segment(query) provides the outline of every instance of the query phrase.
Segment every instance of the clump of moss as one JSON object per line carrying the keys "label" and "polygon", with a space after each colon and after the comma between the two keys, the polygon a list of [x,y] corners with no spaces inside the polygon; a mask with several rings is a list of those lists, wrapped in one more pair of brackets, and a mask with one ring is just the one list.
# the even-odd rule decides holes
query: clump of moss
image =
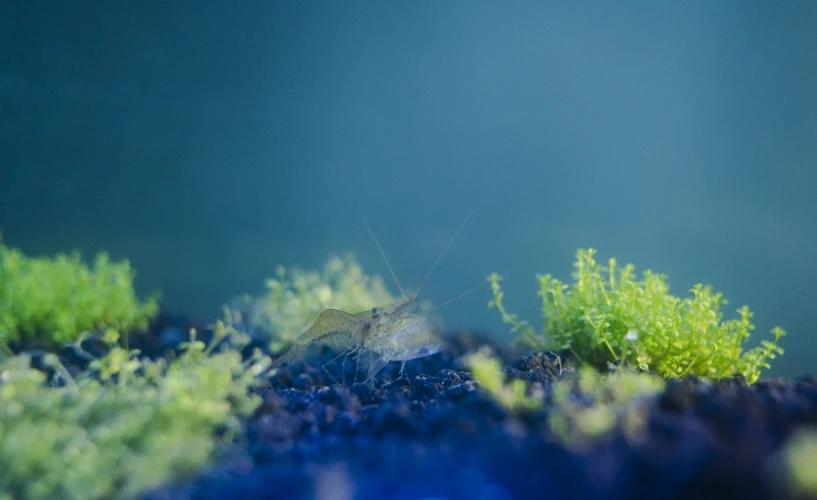
{"label": "clump of moss", "polygon": [[277,350],[286,347],[309,327],[323,310],[331,308],[354,313],[395,301],[394,297],[389,293],[380,277],[366,275],[352,255],[342,257],[332,256],[321,271],[314,270],[308,271],[295,267],[288,269],[282,266],[277,267],[276,277],[266,281],[267,292],[259,298],[245,297],[234,303],[228,308],[231,321],[240,322],[243,326],[261,334],[270,341],[270,349]]}
{"label": "clump of moss", "polygon": [[56,372],[51,381],[43,371],[32,368],[30,354],[0,357],[0,498],[27,498],[32,500],[130,498],[145,490],[192,473],[206,463],[229,442],[239,427],[239,418],[252,412],[259,404],[258,396],[248,396],[248,389],[258,375],[269,366],[269,360],[259,354],[244,362],[237,350],[227,349],[217,352],[216,345],[225,339],[240,344],[237,334],[219,324],[210,347],[192,337],[174,361],[138,359],[135,351],[129,352],[115,345],[116,333],[108,332],[107,339],[114,342],[105,356],[93,362],[89,370],[73,380],[54,355],[46,354],[44,360]]}
{"label": "clump of moss", "polygon": [[141,303],[137,298],[132,285],[135,274],[127,261],[112,263],[105,253],[97,254],[91,269],[83,263],[78,253],[69,255],[59,254],[53,258],[31,258],[16,249],[8,248],[0,242],[0,342],[36,341],[48,347],[75,340],[84,330],[103,330],[113,328],[125,333],[131,330],[145,327],[148,321],[157,311],[156,297]]}
{"label": "clump of moss", "polygon": [[625,370],[621,370],[603,375],[591,367],[585,366],[578,371],[578,377],[559,381],[552,388],[550,398],[550,412],[549,421],[551,429],[555,436],[567,445],[576,446],[608,437],[617,429],[621,430],[628,439],[638,439],[643,433],[646,424],[647,412],[638,404],[663,391],[665,384],[664,380],[653,375]]}
{"label": "clump of moss", "polygon": [[620,268],[612,257],[604,269],[594,259],[595,250],[578,250],[572,285],[565,284],[549,275],[539,275],[539,294],[543,300],[544,332],[540,335],[528,324],[506,311],[503,301],[504,296],[499,283],[501,277],[494,273],[489,278],[495,299],[488,306],[498,308],[504,320],[521,333],[522,342],[536,349],[569,350],[579,361],[605,371],[612,362],[624,363],[670,378],[694,375],[718,378],[740,373],[750,382],[756,381],[772,359],[783,351],[778,344],[785,331],[778,327],[772,330],[774,339],[744,352],[743,345],[755,327],[750,321],[752,314],[747,306],[738,309],[739,318],[724,321],[720,308],[727,301],[709,286],[694,285],[691,296],[682,299],[671,295],[664,275],[646,271],[642,280],[636,280],[632,264]]}
{"label": "clump of moss", "polygon": [[490,349],[482,348],[478,352],[466,356],[464,360],[466,366],[472,371],[475,381],[481,385],[502,407],[511,412],[530,411],[539,409],[542,405],[541,398],[526,395],[526,382],[518,379],[508,382],[503,372],[499,360],[491,355]]}
{"label": "clump of moss", "polygon": [[814,465],[817,461],[817,428],[807,426],[796,429],[787,440],[781,450],[769,463],[768,469],[773,478],[788,494],[792,498],[817,498],[817,477],[814,473]]}

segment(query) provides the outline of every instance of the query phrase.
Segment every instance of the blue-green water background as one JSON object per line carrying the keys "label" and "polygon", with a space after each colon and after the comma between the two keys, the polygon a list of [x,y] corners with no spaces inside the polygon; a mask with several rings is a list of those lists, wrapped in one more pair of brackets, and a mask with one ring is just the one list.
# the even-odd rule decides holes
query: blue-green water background
{"label": "blue-green water background", "polygon": [[[776,324],[787,329],[786,354],[770,373],[791,376],[815,371],[817,320],[817,1],[739,1],[711,2],[6,2],[0,11],[0,227],[5,243],[37,255],[78,248],[86,255],[105,249],[117,258],[129,258],[138,271],[137,287],[143,294],[159,288],[168,307],[206,319],[216,318],[224,301],[244,292],[259,293],[277,264],[319,268],[330,254],[352,250],[370,272],[389,275],[358,219],[371,222],[403,283],[415,287],[467,213],[476,211],[423,292],[438,303],[462,293],[494,270],[505,276],[508,306],[537,324],[540,320],[534,273],[545,272],[567,279],[577,247],[595,247],[603,260],[611,256],[668,274],[675,293],[682,294],[697,282],[711,283],[729,299],[728,316],[742,303],[754,308],[758,339]],[[488,288],[441,309],[449,328],[468,327],[508,339],[508,329],[487,306]]]}

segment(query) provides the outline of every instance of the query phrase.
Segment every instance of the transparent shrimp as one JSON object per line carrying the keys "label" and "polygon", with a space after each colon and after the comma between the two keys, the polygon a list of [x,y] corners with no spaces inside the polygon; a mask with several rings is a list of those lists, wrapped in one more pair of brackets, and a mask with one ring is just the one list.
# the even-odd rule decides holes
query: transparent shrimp
{"label": "transparent shrimp", "polygon": [[326,363],[333,361],[341,356],[354,353],[369,346],[377,346],[391,335],[397,325],[399,326],[401,318],[405,318],[413,305],[412,300],[403,300],[381,307],[377,307],[355,314],[351,314],[344,311],[333,309],[324,310],[309,329],[296,339],[291,349],[273,362],[273,367],[296,361],[302,358],[307,348],[312,345],[329,347],[341,351],[340,355]]}
{"label": "transparent shrimp", "polygon": [[[328,363],[342,356],[355,355],[358,365],[362,365],[367,371],[366,383],[373,384],[375,375],[391,361],[402,361],[401,376],[407,360],[438,353],[443,347],[434,326],[423,314],[411,312],[418,306],[417,297],[436,266],[471,217],[473,211],[464,221],[423,279],[416,292],[410,297],[406,295],[378,239],[367,223],[363,223],[381,255],[403,297],[396,302],[354,314],[334,309],[324,310],[309,329],[296,339],[291,349],[273,362],[273,367],[300,360],[308,347],[313,345],[329,347],[341,351],[339,355],[322,366],[325,370]],[[472,292],[475,288],[458,297],[441,305],[447,304]]]}

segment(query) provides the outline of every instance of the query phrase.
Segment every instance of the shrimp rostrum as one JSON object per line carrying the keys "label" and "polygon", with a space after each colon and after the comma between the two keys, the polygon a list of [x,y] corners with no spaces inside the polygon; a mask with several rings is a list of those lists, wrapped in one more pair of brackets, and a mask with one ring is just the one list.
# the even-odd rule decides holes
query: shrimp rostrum
{"label": "shrimp rostrum", "polygon": [[438,335],[438,325],[422,313],[414,312],[418,307],[417,296],[431,273],[470,217],[470,213],[424,278],[420,286],[412,296],[406,295],[376,237],[368,224],[364,224],[391,273],[394,280],[403,297],[396,302],[354,314],[334,309],[325,309],[307,330],[295,340],[291,349],[273,362],[273,367],[300,360],[309,346],[328,346],[340,353],[329,362],[353,355],[358,367],[366,371],[366,383],[373,385],[376,374],[392,361],[402,361],[400,372],[402,377],[406,361],[434,354],[442,350],[442,343]]}

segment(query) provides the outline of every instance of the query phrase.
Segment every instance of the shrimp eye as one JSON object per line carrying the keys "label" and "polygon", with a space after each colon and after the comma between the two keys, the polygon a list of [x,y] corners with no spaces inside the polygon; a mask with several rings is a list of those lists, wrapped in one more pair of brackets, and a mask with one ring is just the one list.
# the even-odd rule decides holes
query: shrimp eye
{"label": "shrimp eye", "polygon": [[373,307],[372,310],[372,314],[377,314],[378,310],[378,308],[377,307]]}

